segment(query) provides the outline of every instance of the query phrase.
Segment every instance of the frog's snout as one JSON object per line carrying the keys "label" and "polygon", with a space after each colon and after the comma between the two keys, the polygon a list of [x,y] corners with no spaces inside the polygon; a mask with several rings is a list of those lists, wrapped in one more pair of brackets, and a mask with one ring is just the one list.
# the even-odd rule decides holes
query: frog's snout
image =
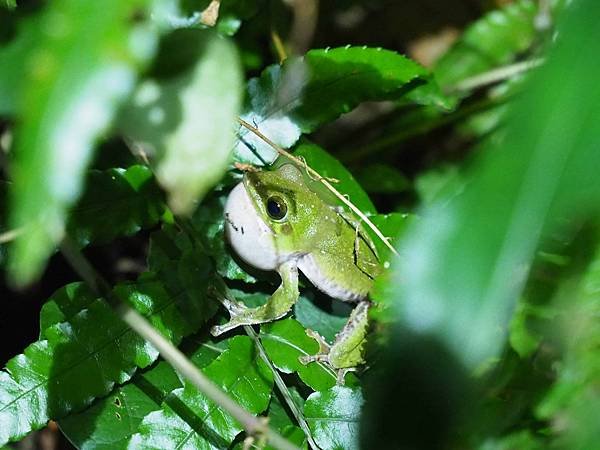
{"label": "frog's snout", "polygon": [[246,263],[263,270],[276,270],[278,259],[276,254],[273,234],[265,222],[260,218],[243,182],[240,182],[229,194],[225,207],[225,228],[226,236],[234,250]]}

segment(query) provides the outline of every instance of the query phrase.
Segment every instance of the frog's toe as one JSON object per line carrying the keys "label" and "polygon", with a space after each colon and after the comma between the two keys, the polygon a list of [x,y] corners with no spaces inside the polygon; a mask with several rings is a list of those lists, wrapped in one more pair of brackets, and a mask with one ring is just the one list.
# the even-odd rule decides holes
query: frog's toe
{"label": "frog's toe", "polygon": [[218,325],[214,326],[210,329],[210,333],[215,337],[219,336],[224,333],[231,330],[236,327],[240,325],[236,323],[227,322],[229,323],[227,323],[223,325]]}
{"label": "frog's toe", "polygon": [[239,326],[244,325],[252,324],[252,321],[248,319],[244,313],[248,313],[248,308],[235,303],[231,302],[232,307],[226,306],[230,314],[230,321],[222,325],[216,325],[212,327],[210,331],[213,336],[218,336],[235,328]]}
{"label": "frog's toe", "polygon": [[304,365],[306,365],[312,362],[327,362],[328,360],[328,354],[317,354],[315,355],[307,355],[301,356],[298,358],[300,362]]}
{"label": "frog's toe", "polygon": [[336,384],[339,385],[344,385],[345,383],[345,377],[347,373],[352,372],[354,372],[358,369],[355,367],[351,367],[349,368],[342,368],[337,370]]}

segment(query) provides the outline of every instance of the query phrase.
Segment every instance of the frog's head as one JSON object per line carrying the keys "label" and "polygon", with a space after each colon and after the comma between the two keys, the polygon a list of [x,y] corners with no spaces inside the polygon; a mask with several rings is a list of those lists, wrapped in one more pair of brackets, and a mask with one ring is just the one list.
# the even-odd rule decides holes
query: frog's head
{"label": "frog's head", "polygon": [[313,195],[304,184],[302,173],[293,164],[285,164],[273,171],[247,172],[243,181],[232,190],[225,205],[225,218],[226,234],[234,250],[246,263],[263,270],[274,270],[284,262],[302,254],[301,244],[304,234],[312,231],[306,229],[309,223],[315,222],[309,219],[311,211],[309,198]]}

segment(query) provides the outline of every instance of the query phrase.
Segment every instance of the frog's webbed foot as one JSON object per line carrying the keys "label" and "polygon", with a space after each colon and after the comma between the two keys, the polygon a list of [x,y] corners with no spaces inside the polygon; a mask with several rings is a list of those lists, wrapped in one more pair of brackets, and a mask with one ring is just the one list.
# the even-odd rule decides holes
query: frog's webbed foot
{"label": "frog's webbed foot", "polygon": [[264,305],[256,308],[248,308],[242,303],[222,295],[217,296],[219,300],[228,311],[230,315],[230,320],[225,324],[212,327],[211,332],[212,336],[217,336],[241,325],[250,325],[259,324],[272,321],[280,318],[287,314],[299,297],[298,284],[298,272],[295,260],[280,265],[279,272],[282,279],[282,283],[271,297],[267,301]]}
{"label": "frog's webbed foot", "polygon": [[362,301],[356,306],[347,322],[343,328],[337,335],[333,345],[329,345],[322,336],[312,330],[307,330],[307,334],[315,339],[319,344],[319,353],[314,355],[304,356],[298,358],[302,364],[307,364],[311,362],[324,362],[334,370],[337,374],[337,384],[344,384],[344,380],[345,376],[348,372],[355,371],[357,366],[363,363],[363,348],[368,328],[368,311],[370,304],[368,301]]}
{"label": "frog's webbed foot", "polygon": [[306,334],[317,341],[319,345],[318,353],[314,355],[310,355],[300,356],[299,359],[300,362],[305,365],[316,361],[323,362],[327,362],[329,353],[331,349],[331,345],[317,332],[310,329],[306,329]]}

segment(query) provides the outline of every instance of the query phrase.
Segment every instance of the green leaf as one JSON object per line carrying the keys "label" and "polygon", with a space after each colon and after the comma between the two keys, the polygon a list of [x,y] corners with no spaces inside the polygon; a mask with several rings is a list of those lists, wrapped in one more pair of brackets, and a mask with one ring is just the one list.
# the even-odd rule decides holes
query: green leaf
{"label": "green leaf", "polygon": [[231,42],[216,35],[198,30],[185,30],[183,44],[196,50],[196,64],[185,72],[164,80],[148,80],[140,86],[122,116],[123,120],[122,127],[124,132],[149,152],[160,156],[156,171],[158,180],[167,191],[169,204],[174,212],[182,214],[192,212],[198,200],[221,179],[230,160],[235,137],[233,127],[241,102],[241,71],[236,49]]}
{"label": "green leaf", "polygon": [[134,234],[141,229],[150,227],[158,223],[165,211],[160,192],[154,183],[152,173],[148,167],[136,165],[126,169],[112,169],[105,171],[91,171],[88,176],[87,183],[87,188],[77,205],[72,210],[67,229],[69,235],[82,247],[92,242],[97,244],[109,242],[117,237]]}
{"label": "green leaf", "polygon": [[[396,246],[409,228],[417,219],[415,215],[404,213],[391,213],[389,214],[379,214],[368,217],[372,222],[382,233],[387,238],[389,238],[391,245]],[[388,247],[378,238],[371,233],[371,236],[379,256],[381,265],[386,269],[390,267],[392,255]]]}
{"label": "green leaf", "polygon": [[[397,306],[402,326],[419,333],[433,334],[442,340],[471,370],[495,356],[505,341],[509,317],[522,291],[535,250],[542,238],[552,232],[566,229],[564,223],[596,213],[600,198],[600,183],[595,170],[600,164],[594,121],[600,114],[600,90],[595,72],[589,70],[588,62],[600,51],[600,32],[591,17],[600,12],[600,3],[582,0],[566,11],[558,41],[544,64],[529,80],[523,94],[514,102],[506,118],[507,122],[504,139],[496,140],[478,152],[479,159],[472,165],[463,191],[440,199],[424,210],[422,219],[408,230],[399,251],[403,258],[397,261],[394,277],[389,284],[390,298]],[[586,36],[586,45],[582,44],[577,36]],[[558,93],[549,97],[548,92]]]}
{"label": "green leaf", "polygon": [[398,169],[386,164],[374,163],[360,170],[357,174],[357,179],[364,190],[370,193],[391,194],[395,194],[403,192],[410,188],[410,182]]}
{"label": "green leaf", "polygon": [[300,323],[293,319],[285,319],[261,325],[260,338],[269,358],[277,369],[285,373],[297,372],[303,382],[316,391],[328,389],[336,384],[336,374],[329,368],[320,362],[313,362],[303,366],[298,357],[318,354],[319,346],[315,340],[307,335],[305,330]]}
{"label": "green leaf", "polygon": [[445,87],[469,77],[473,76],[500,65],[508,63],[524,51],[530,47],[536,35],[534,20],[537,10],[535,2],[530,0],[520,0],[510,3],[501,9],[490,12],[469,26],[463,34],[445,55],[440,58],[436,64],[434,72],[439,83]]}
{"label": "green leaf", "polygon": [[[161,410],[151,413],[144,418],[138,429],[138,433],[133,436],[129,444],[130,448],[148,449],[153,448],[209,448],[213,446],[218,448],[227,447],[242,429],[241,425],[191,385],[186,383],[183,388],[175,390],[164,402]],[[234,400],[253,414],[259,414],[267,408],[270,399],[273,381],[272,373],[261,359],[251,339],[245,336],[237,336],[229,340],[229,348],[216,360],[204,369],[204,373],[230,396]]]}
{"label": "green leaf", "polygon": [[344,316],[335,315],[325,311],[317,306],[310,300],[302,295],[294,306],[294,314],[296,318],[305,328],[314,330],[327,340],[333,342],[337,333],[343,328],[348,319],[349,313]]}
{"label": "green leaf", "polygon": [[[106,395],[116,383],[123,383],[129,379],[138,367],[146,367],[157,358],[158,352],[130,329],[116,316],[104,300],[95,300],[67,321],[54,324],[42,330],[43,339],[30,345],[23,354],[11,359],[7,364],[5,371],[0,372],[0,443],[18,439],[32,430],[44,426],[49,419],[57,419],[88,406],[95,397]],[[141,277],[138,282],[120,285],[115,288],[115,294],[128,302],[148,318],[161,333],[176,343],[193,330],[187,319],[179,310],[176,297],[167,294],[150,273]]]}
{"label": "green leaf", "polygon": [[[141,63],[152,55],[155,35],[142,25],[132,26],[130,22],[133,12],[145,6],[145,1],[125,2],[117,0],[90,2],[79,0],[51,2],[41,14],[37,28],[20,31],[35,33],[34,46],[20,62],[19,67],[34,67],[21,74],[23,87],[18,96],[14,156],[11,162],[12,176],[10,223],[11,228],[24,227],[21,237],[14,242],[10,255],[9,266],[11,278],[19,285],[26,284],[38,276],[54,246],[64,235],[67,209],[77,200],[81,191],[84,172],[91,159],[95,142],[110,125],[116,110],[133,88]],[[130,45],[134,34],[142,38],[143,45]]]}
{"label": "green leaf", "polygon": [[90,305],[97,297],[84,282],[74,282],[63,287],[53,294],[44,304],[40,312],[40,328],[41,334],[47,328],[60,323],[68,321],[78,313]]}
{"label": "green leaf", "polygon": [[[34,16],[28,20],[23,20],[19,25],[19,30],[17,36],[9,43],[0,48],[0,115],[8,116],[16,114],[18,109],[19,95],[23,79],[22,64],[31,48],[35,45],[37,30],[40,21],[38,16]],[[5,0],[9,2],[12,0]]]}
{"label": "green leaf", "polygon": [[166,362],[160,362],[157,366],[145,373],[137,375],[131,382],[114,390],[109,396],[98,400],[89,408],[78,414],[74,414],[59,422],[61,430],[76,447],[81,450],[92,449],[124,449],[144,417],[151,412],[158,410],[166,395],[175,389],[180,388],[182,384],[174,370]]}
{"label": "green leaf", "polygon": [[[290,416],[286,407],[282,404],[277,395],[273,395],[266,415],[269,419],[269,426],[277,431],[288,440],[299,447],[304,448],[306,437],[302,429],[297,426],[295,420]],[[299,410],[303,409],[304,400],[295,388],[288,388],[288,391],[291,395],[292,399],[298,406]],[[270,446],[267,446],[266,449],[274,449]]]}
{"label": "green leaf", "polygon": [[151,270],[157,273],[157,277],[171,297],[176,299],[181,310],[193,329],[197,329],[215,314],[219,303],[206,296],[207,289],[214,272],[213,264],[201,245],[191,241],[185,232],[177,232],[171,227],[163,227],[162,231],[152,234],[148,263]]}
{"label": "green leaf", "polygon": [[9,9],[13,9],[17,7],[17,5],[16,0],[5,0],[4,2],[4,6]]}
{"label": "green leaf", "polygon": [[[427,81],[428,71],[416,63],[392,51],[373,48],[348,47],[310,51],[302,58],[288,58],[281,66],[275,65],[268,67],[260,77],[249,81],[247,91],[248,102],[243,118],[251,124],[256,124],[263,133],[280,146],[288,148],[295,144],[302,133],[308,133],[346,113],[364,101],[397,100],[412,88]],[[271,163],[276,157],[275,151],[252,133],[241,129],[241,141],[236,147],[236,159],[255,164]]]}
{"label": "green leaf", "polygon": [[560,341],[563,358],[558,367],[558,376],[555,383],[536,409],[536,415],[542,419],[554,421],[561,420],[565,424],[557,432],[557,440],[563,448],[574,448],[579,449],[594,448],[600,438],[600,432],[594,424],[600,412],[600,400],[597,394],[596,383],[600,374],[600,357],[597,352],[600,341],[600,326],[597,319],[600,313],[600,246],[596,245],[596,250],[588,269],[579,280],[570,279],[563,283],[553,302],[559,312],[553,319],[556,324],[554,337]]}
{"label": "green leaf", "polygon": [[543,450],[548,448],[548,443],[543,440],[541,436],[536,436],[531,430],[521,430],[523,431],[514,432],[506,436],[500,438],[488,439],[479,447],[479,450],[512,450],[516,449],[523,450]]}
{"label": "green leaf", "polygon": [[73,415],[60,422],[61,430],[79,450],[95,449],[125,449],[129,438],[133,435],[144,416],[159,408],[159,404],[156,403],[134,384],[128,384],[114,390],[108,397],[96,403],[81,414]]}
{"label": "green leaf", "polygon": [[359,448],[358,439],[360,412],[364,401],[360,390],[341,386],[335,386],[326,391],[312,393],[306,401],[304,409],[305,416],[316,442],[322,450],[350,450]]}
{"label": "green leaf", "polygon": [[[162,361],[145,373],[140,373],[128,384],[113,391],[110,396],[96,401],[91,407],[81,413],[70,416],[60,421],[61,431],[80,449],[104,448],[108,449],[125,448],[131,437],[136,433],[143,418],[152,412],[160,410],[163,401],[173,390],[184,387],[180,377],[170,365]],[[188,356],[192,362],[202,369],[213,361],[227,349],[228,341],[215,342],[205,336],[194,336],[185,340],[182,347],[196,349]]]}
{"label": "green leaf", "polygon": [[[347,169],[334,157],[321,147],[307,141],[305,141],[296,147],[293,155],[304,160],[307,164],[318,172],[322,177],[334,179],[333,185],[339,192],[348,196],[349,200],[355,204],[364,214],[376,214],[376,209],[369,197],[361,186]],[[310,188],[319,194],[333,204],[344,205],[341,201],[333,196],[323,185],[320,181],[308,177],[306,181]]]}

